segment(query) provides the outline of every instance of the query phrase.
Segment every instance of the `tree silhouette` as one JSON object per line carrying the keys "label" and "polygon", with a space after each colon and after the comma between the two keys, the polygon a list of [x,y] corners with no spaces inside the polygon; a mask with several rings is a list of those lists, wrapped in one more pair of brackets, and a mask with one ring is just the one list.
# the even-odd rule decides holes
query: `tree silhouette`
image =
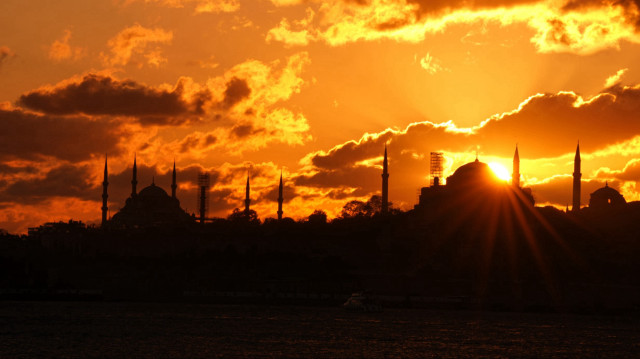
{"label": "tree silhouette", "polygon": [[257,215],[256,211],[252,210],[246,211],[235,208],[231,214],[226,219],[232,222],[243,222],[253,224],[260,224],[260,221]]}
{"label": "tree silhouette", "polygon": [[308,222],[314,224],[323,224],[327,223],[327,213],[321,210],[315,210],[308,218]]}

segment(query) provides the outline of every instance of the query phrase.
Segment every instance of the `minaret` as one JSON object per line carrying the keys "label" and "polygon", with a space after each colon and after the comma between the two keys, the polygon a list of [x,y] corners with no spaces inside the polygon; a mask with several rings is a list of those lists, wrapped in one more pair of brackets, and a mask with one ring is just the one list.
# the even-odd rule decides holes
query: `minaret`
{"label": "minaret", "polygon": [[388,172],[387,151],[386,145],[385,143],[384,158],[383,162],[382,185],[382,195],[381,214],[388,214],[388,180],[389,176]]}
{"label": "minaret", "polygon": [[573,198],[572,211],[577,212],[580,208],[581,181],[581,163],[580,154],[579,143],[578,141],[574,162],[573,185]]}
{"label": "minaret", "polygon": [[176,175],[175,158],[174,161],[173,165],[172,182],[171,186],[172,194],[172,198],[175,199],[176,199],[176,191],[177,187],[176,180]]}
{"label": "minaret", "polygon": [[518,150],[517,143],[513,160],[512,184],[514,188],[520,188],[520,176],[519,167],[520,163]]}
{"label": "minaret", "polygon": [[246,190],[245,209],[245,213],[248,213],[250,210],[250,201],[251,203],[250,196],[250,191],[249,174],[247,175]]}
{"label": "minaret", "polygon": [[282,208],[283,200],[283,185],[282,170],[281,173],[279,187],[278,206],[277,216],[278,214],[278,220],[281,220],[282,218],[283,212]]}
{"label": "minaret", "polygon": [[132,180],[131,182],[132,186],[132,190],[131,197],[134,198],[136,197],[137,193],[136,187],[138,182],[137,181],[137,172],[136,155],[134,154],[133,174]]}
{"label": "minaret", "polygon": [[104,177],[103,182],[103,195],[102,193],[103,204],[101,209],[102,211],[102,217],[101,226],[105,226],[107,220],[108,208],[108,201],[107,203],[108,195],[107,191],[108,185],[108,178],[107,159],[107,155],[105,155]]}

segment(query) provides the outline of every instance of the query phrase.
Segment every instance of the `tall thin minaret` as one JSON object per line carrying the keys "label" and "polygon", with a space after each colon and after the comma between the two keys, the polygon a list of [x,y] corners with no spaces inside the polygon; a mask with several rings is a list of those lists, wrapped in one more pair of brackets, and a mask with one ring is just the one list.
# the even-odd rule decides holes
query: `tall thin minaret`
{"label": "tall thin minaret", "polygon": [[101,226],[105,225],[107,221],[108,207],[108,201],[107,203],[108,195],[107,189],[108,187],[108,176],[107,159],[107,155],[105,155],[104,177],[103,182],[103,192],[102,196],[103,204],[101,208],[102,212],[102,217]]}
{"label": "tall thin minaret", "polygon": [[382,185],[382,197],[381,214],[388,214],[388,181],[389,175],[388,171],[387,150],[386,144],[385,143],[384,158],[383,162]]}
{"label": "tall thin minaret", "polygon": [[519,168],[520,162],[517,143],[516,145],[515,153],[514,155],[513,162],[512,183],[513,187],[519,188],[520,186],[520,175]]}
{"label": "tall thin minaret", "polygon": [[246,189],[245,208],[245,213],[248,213],[250,210],[250,201],[251,203],[250,196],[250,189],[249,176],[249,172],[247,175]]}
{"label": "tall thin minaret", "polygon": [[581,183],[581,163],[580,154],[579,143],[578,141],[574,162],[573,185],[573,198],[572,211],[578,211],[580,208]]}
{"label": "tall thin minaret", "polygon": [[131,197],[133,198],[137,196],[137,192],[136,187],[138,182],[137,179],[137,172],[136,155],[134,154],[133,174],[131,183],[132,185],[132,190]]}
{"label": "tall thin minaret", "polygon": [[278,206],[277,216],[278,214],[278,220],[281,220],[282,218],[283,212],[282,208],[283,202],[283,185],[282,170],[281,173],[279,187]]}
{"label": "tall thin minaret", "polygon": [[176,191],[177,187],[176,180],[176,171],[175,160],[174,158],[172,177],[172,185],[171,183],[172,197],[174,199],[176,199]]}

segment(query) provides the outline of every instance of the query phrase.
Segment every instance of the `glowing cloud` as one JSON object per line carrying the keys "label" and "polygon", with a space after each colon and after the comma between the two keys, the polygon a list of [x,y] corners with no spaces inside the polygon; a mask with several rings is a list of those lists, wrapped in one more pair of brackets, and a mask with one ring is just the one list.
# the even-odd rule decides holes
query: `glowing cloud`
{"label": "glowing cloud", "polygon": [[[157,47],[149,49],[152,44],[170,43],[173,38],[173,33],[159,28],[146,28],[138,24],[132,26],[124,29],[113,38],[109,40],[107,44],[110,49],[110,55],[102,53],[101,56],[105,64],[111,66],[124,66],[131,62],[135,55],[139,55],[147,59],[145,62],[149,65],[157,67],[168,61],[162,55],[161,50]],[[138,67],[142,66],[143,62],[136,60]]]}

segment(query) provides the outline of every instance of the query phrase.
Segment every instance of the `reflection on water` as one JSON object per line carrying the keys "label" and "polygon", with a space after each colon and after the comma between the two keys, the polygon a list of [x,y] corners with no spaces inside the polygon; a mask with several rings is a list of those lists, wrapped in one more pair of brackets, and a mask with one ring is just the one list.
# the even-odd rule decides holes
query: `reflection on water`
{"label": "reflection on water", "polygon": [[181,357],[205,358],[226,357],[269,358],[291,357],[312,358],[358,357],[381,358],[413,358],[434,357],[445,358],[500,357],[565,357],[588,358],[636,356],[640,349],[640,320],[638,316],[612,317],[551,314],[469,312],[463,311],[390,310],[380,313],[348,313],[340,308],[185,304],[69,302],[3,302],[0,308],[0,358],[58,357],[80,358],[103,357],[129,357],[152,358]]}

